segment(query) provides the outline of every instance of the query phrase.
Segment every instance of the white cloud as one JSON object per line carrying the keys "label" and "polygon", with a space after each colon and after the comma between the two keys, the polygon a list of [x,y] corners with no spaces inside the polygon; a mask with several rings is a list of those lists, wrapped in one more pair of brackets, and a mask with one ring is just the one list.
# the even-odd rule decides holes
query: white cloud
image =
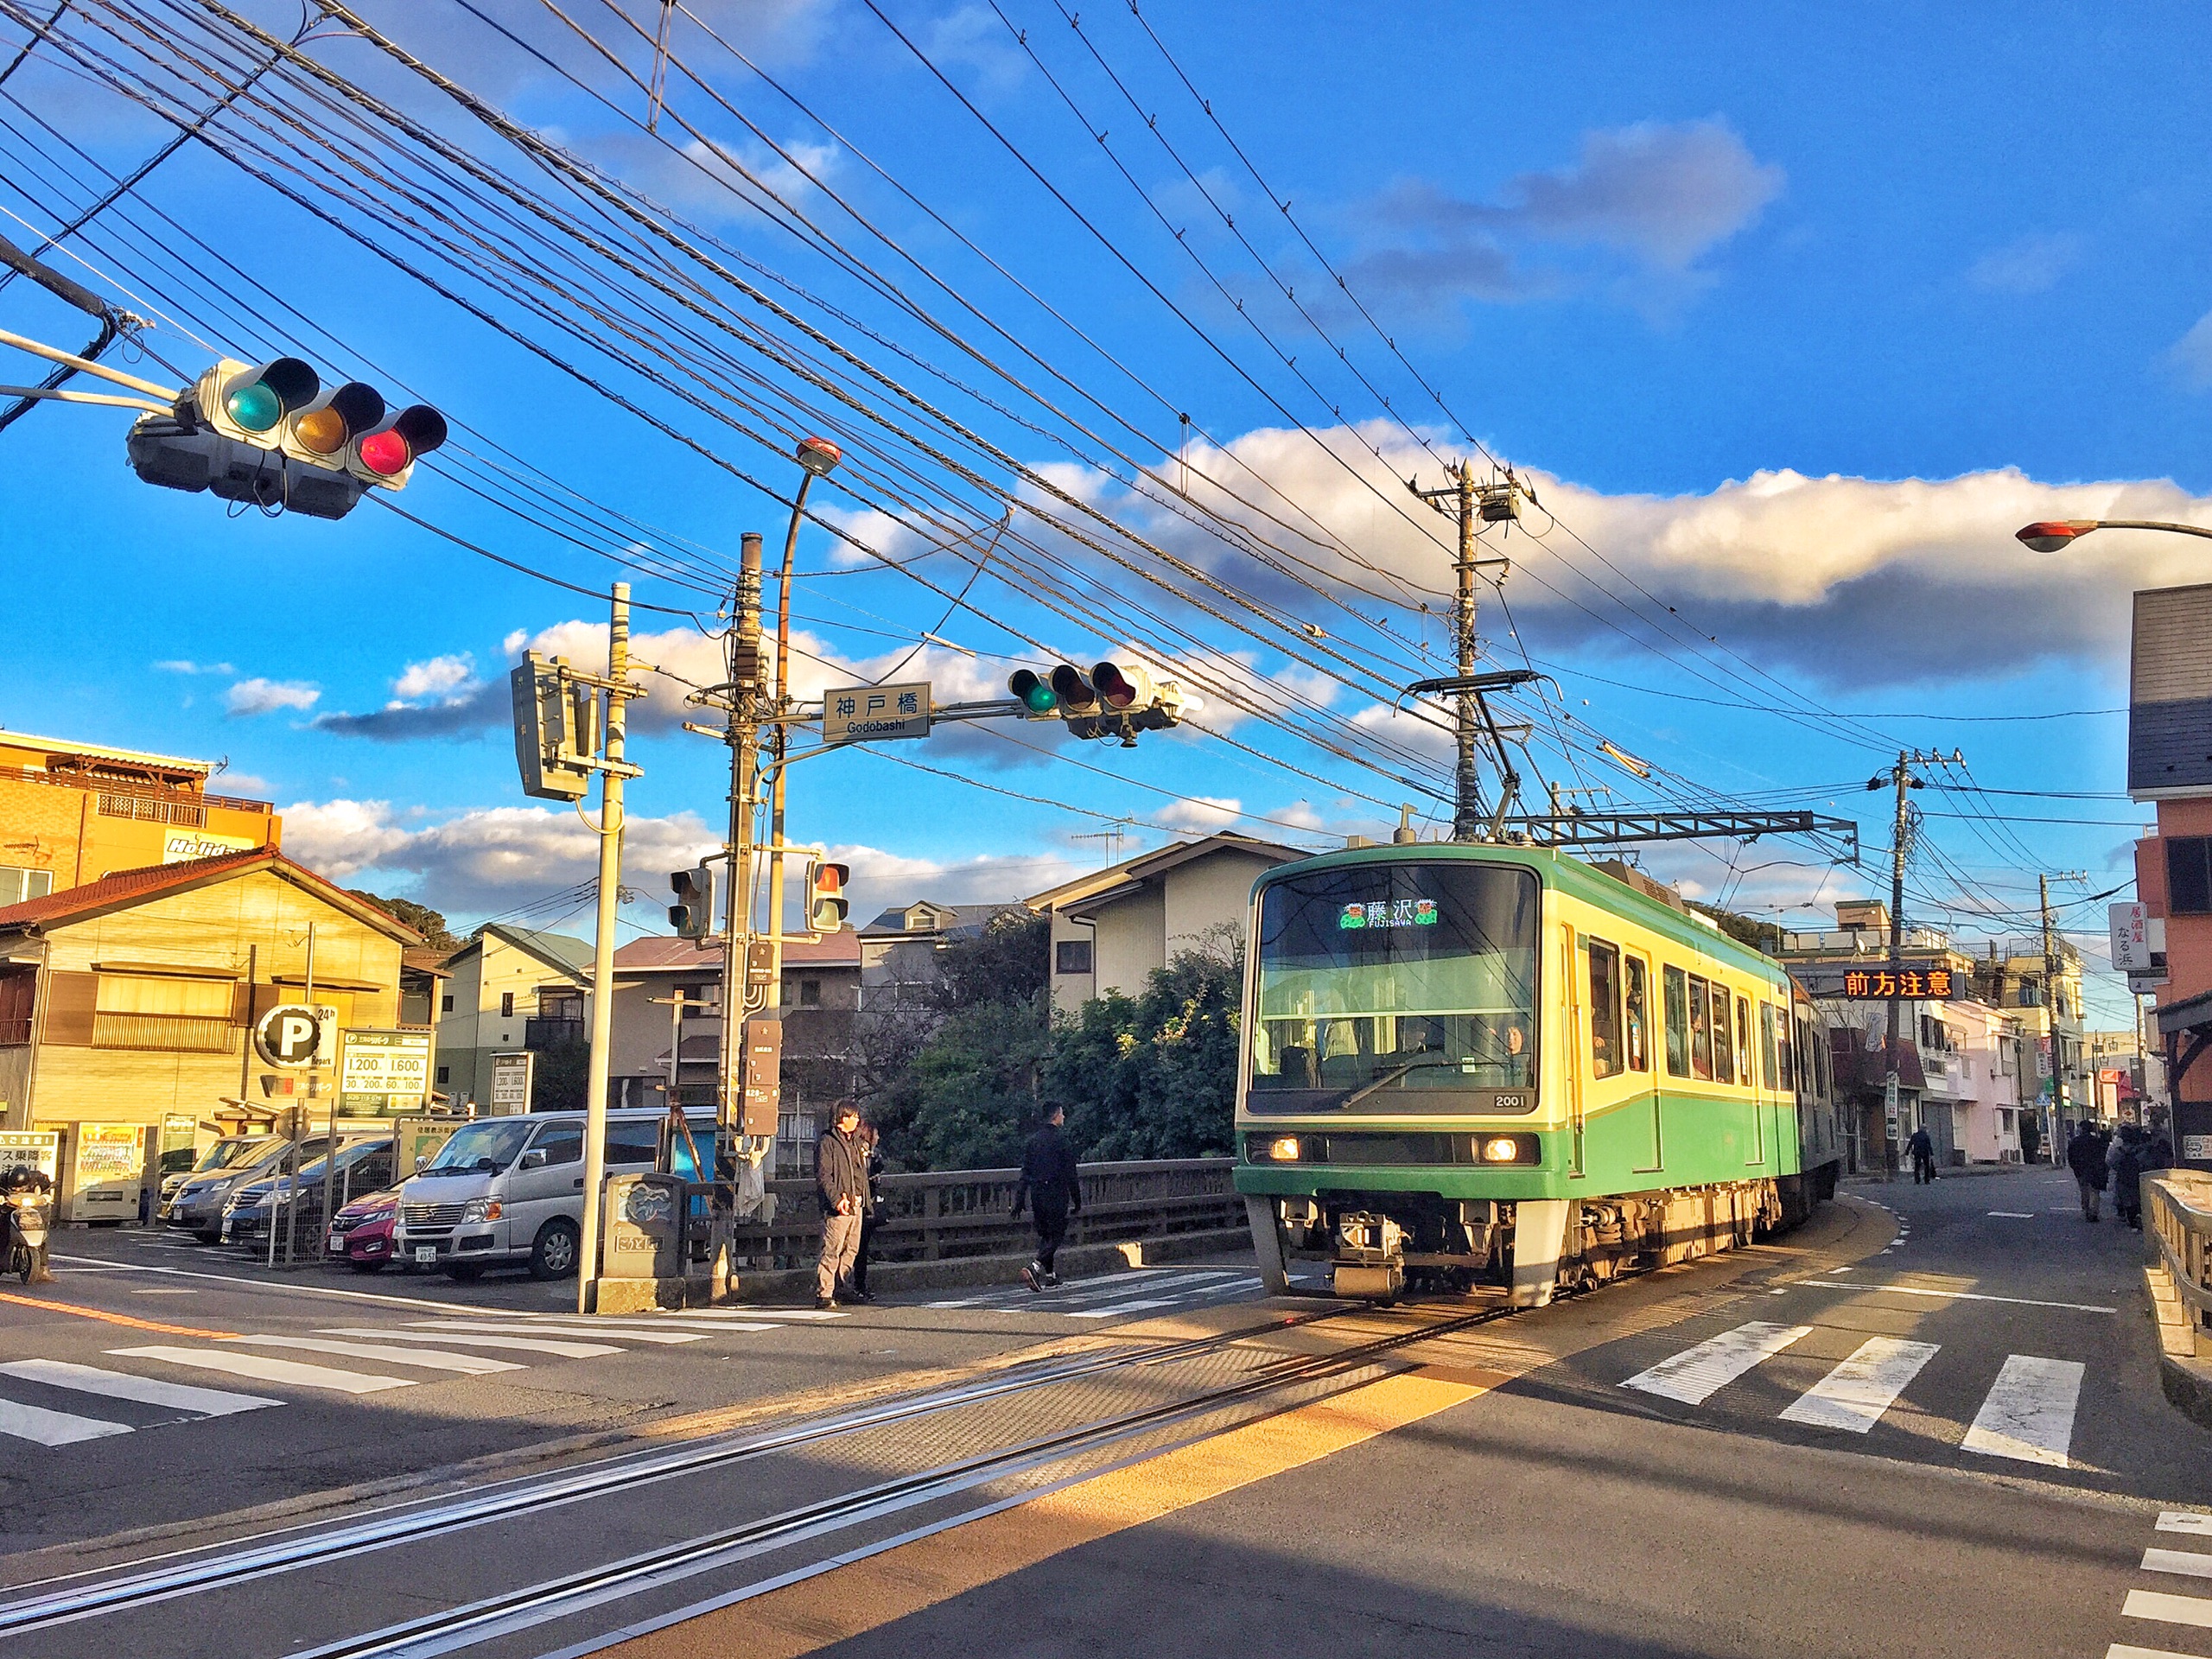
{"label": "white cloud", "polygon": [[2082,239],[2072,233],[2031,233],[1981,256],[1966,273],[1968,284],[1986,290],[2024,295],[2046,292],[2078,261],[2082,249]]}
{"label": "white cloud", "polygon": [[274,681],[259,677],[235,683],[226,693],[226,712],[233,716],[255,716],[284,709],[308,710],[320,699],[320,689],[309,683]]}
{"label": "white cloud", "polygon": [[887,908],[925,899],[942,904],[1016,903],[1066,881],[1094,867],[1064,855],[995,855],[948,862],[909,857],[861,844],[832,846],[831,858],[851,867],[851,915],[855,925],[862,925]]}
{"label": "white cloud", "polygon": [[237,673],[234,666],[227,663],[200,664],[187,659],[157,661],[151,665],[156,671],[190,676],[203,675],[229,676]]}
{"label": "white cloud", "polygon": [[2206,313],[2166,353],[2166,361],[2191,388],[2201,390],[2212,386],[2212,312]]}
{"label": "white cloud", "polygon": [[1200,797],[1172,801],[1147,816],[1173,828],[1202,835],[1240,827],[1243,820],[1242,801],[1236,798]]}
{"label": "white cloud", "polygon": [[474,658],[465,652],[453,655],[441,655],[422,662],[409,664],[394,683],[394,696],[403,701],[449,696],[474,681]]}
{"label": "white cloud", "polygon": [[257,798],[268,795],[272,787],[268,780],[256,774],[224,771],[208,779],[213,792]]}

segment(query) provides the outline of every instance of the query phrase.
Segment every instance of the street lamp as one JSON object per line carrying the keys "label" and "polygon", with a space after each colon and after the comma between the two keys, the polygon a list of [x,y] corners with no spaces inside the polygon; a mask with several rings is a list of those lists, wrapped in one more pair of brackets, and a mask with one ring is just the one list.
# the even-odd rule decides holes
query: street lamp
{"label": "street lamp", "polygon": [[2062,550],[2075,540],[2098,529],[2126,529],[2168,531],[2212,538],[2212,529],[2191,524],[2158,521],[2108,520],[2070,520],[2032,522],[2015,533],[2018,539],[2031,550],[2044,554]]}
{"label": "street lamp", "polygon": [[[784,929],[785,861],[781,850],[785,841],[785,779],[788,728],[782,717],[788,713],[787,681],[792,566],[804,505],[813,481],[829,475],[843,459],[839,446],[819,436],[806,436],[797,444],[794,454],[804,471],[791,509],[778,584],[778,615],[773,704],[778,719],[772,730],[771,745],[776,767],[771,798],[770,908],[774,956],[770,982],[771,1006],[779,1006],[781,985],[781,941]],[[741,964],[734,983],[744,985]]]}

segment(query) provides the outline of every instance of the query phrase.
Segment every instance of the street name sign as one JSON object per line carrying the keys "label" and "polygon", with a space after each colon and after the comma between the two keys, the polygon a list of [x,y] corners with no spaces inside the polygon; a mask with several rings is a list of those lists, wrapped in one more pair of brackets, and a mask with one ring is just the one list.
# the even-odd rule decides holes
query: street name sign
{"label": "street name sign", "polygon": [[831,689],[824,693],[821,734],[825,744],[926,737],[930,733],[931,715],[931,683],[921,683]]}

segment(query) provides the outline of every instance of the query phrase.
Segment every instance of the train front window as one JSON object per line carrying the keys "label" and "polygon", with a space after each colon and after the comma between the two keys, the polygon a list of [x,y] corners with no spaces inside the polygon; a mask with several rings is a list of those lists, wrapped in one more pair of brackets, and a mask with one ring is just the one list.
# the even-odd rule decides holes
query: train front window
{"label": "train front window", "polygon": [[1517,868],[1443,861],[1357,865],[1274,882],[1262,895],[1258,930],[1258,1006],[1249,1025],[1251,1055],[1249,1107],[1255,1110],[1473,1112],[1534,1110],[1537,1079],[1536,944],[1541,888],[1533,873]]}

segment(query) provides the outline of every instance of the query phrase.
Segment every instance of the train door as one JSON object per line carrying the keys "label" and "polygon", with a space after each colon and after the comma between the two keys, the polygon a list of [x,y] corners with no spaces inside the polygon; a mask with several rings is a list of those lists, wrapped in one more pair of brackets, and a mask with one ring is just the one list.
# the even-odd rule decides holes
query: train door
{"label": "train door", "polygon": [[1630,948],[1619,948],[1594,940],[1591,944],[1589,963],[1593,1007],[1599,1006],[1600,988],[1610,1014],[1608,1052],[1592,1068],[1597,1075],[1625,1077],[1630,1090],[1617,1109],[1624,1132],[1624,1149],[1633,1173],[1656,1173],[1663,1168],[1663,1137],[1657,1073],[1652,1058],[1653,977],[1649,957]]}
{"label": "train door", "polygon": [[1741,1079],[1751,1086],[1755,1096],[1753,1142],[1745,1163],[1749,1166],[1764,1166],[1768,1161],[1768,1149],[1775,1139],[1770,1121],[1777,1109],[1776,1098],[1758,1088],[1761,1077],[1754,1065],[1752,1055],[1752,1007],[1749,999],[1738,994],[1735,998],[1736,1054]]}
{"label": "train door", "polygon": [[1586,1095],[1593,1071],[1591,1064],[1592,1036],[1588,1020],[1587,987],[1584,975],[1577,971],[1578,940],[1587,945],[1587,940],[1570,924],[1561,926],[1562,953],[1560,977],[1563,996],[1564,1081],[1570,1141],[1569,1174],[1579,1177],[1586,1173]]}

